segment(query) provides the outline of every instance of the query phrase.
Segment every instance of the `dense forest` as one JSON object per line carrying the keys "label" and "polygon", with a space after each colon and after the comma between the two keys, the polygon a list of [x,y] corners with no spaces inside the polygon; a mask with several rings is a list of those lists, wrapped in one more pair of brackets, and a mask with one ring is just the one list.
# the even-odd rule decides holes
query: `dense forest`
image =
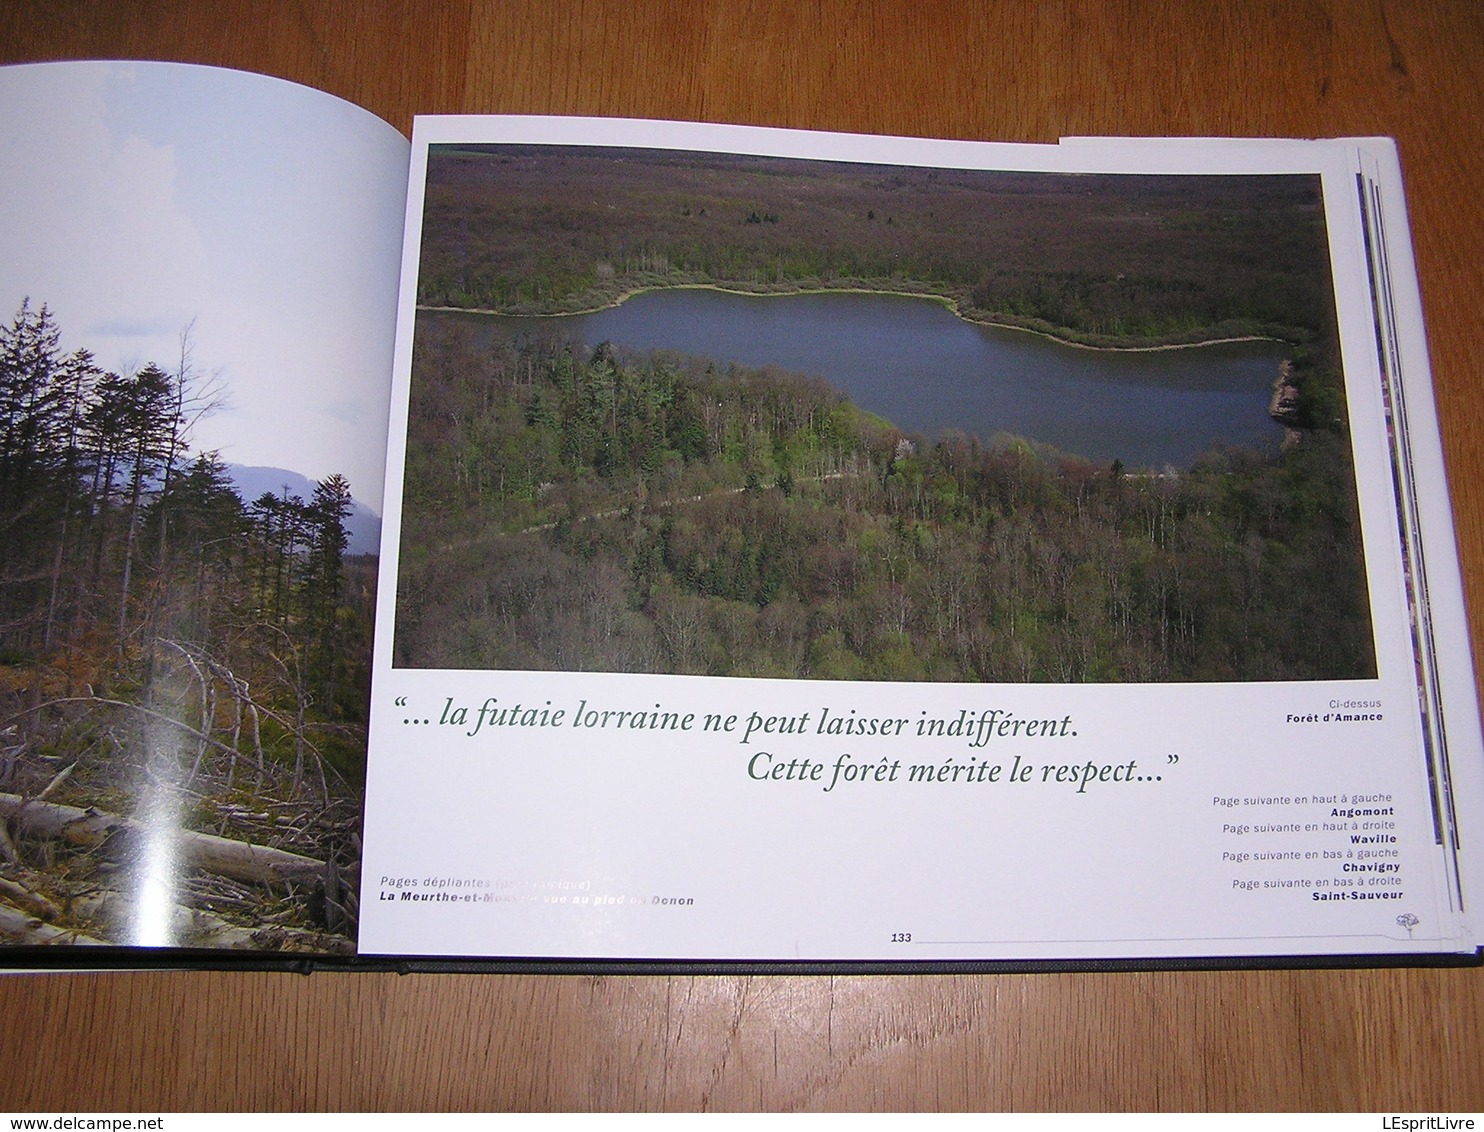
{"label": "dense forest", "polygon": [[1323,337],[1331,305],[1323,211],[1317,178],[1304,176],[1159,176],[967,171],[630,149],[436,146],[429,156],[418,296],[420,304],[521,314],[562,313],[608,305],[637,289],[702,284],[770,293],[826,288],[897,290],[943,296],[966,318],[1030,328],[1092,345],[1137,345],[1259,335],[1306,343]]}
{"label": "dense forest", "polygon": [[[354,936],[354,863],[369,686],[369,637],[376,564],[346,556],[350,488],[342,476],[327,477],[308,500],[285,492],[242,500],[216,454],[191,451],[192,424],[221,404],[217,384],[193,368],[185,339],[176,365],[106,373],[85,349],[63,354],[56,319],[28,302],[0,332],[0,768],[0,937],[17,942],[109,942],[343,950]],[[157,885],[151,918],[144,916],[145,884]],[[173,873],[159,875],[160,837]]]}
{"label": "dense forest", "polygon": [[598,670],[885,680],[1048,681],[1290,680],[1375,675],[1340,379],[1324,352],[1297,348],[1288,378],[1290,442],[1275,452],[1212,451],[1188,469],[1149,472],[1048,451],[1028,439],[992,446],[968,435],[912,436],[860,409],[818,379],[657,354],[631,355],[605,344],[591,350],[557,338],[483,341],[465,326],[425,317],[417,327],[394,652],[399,666]]}

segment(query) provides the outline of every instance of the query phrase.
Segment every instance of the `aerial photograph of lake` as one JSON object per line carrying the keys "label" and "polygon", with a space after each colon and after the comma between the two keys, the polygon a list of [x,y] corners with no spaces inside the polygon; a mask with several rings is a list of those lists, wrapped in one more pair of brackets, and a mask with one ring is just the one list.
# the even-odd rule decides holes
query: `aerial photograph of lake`
{"label": "aerial photograph of lake", "polygon": [[878,681],[1079,682],[1298,680],[1371,677],[1375,663],[1321,193],[1315,177],[1087,174],[933,168],[627,148],[470,144],[429,148],[402,501],[394,663],[403,667],[606,671]]}

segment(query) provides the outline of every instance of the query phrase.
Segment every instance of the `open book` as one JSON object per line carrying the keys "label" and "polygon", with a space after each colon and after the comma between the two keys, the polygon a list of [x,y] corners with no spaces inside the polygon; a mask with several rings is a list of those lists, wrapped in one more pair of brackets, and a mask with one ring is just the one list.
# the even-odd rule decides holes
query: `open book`
{"label": "open book", "polygon": [[418,119],[412,138],[329,96],[260,76],[167,64],[99,63],[0,68],[0,301],[13,311],[0,335],[0,961],[12,967],[174,964],[922,969],[1138,963],[1478,962],[1484,929],[1484,752],[1398,164],[1386,140],[1065,139],[1060,145],[1000,145],[657,122],[493,117]]}

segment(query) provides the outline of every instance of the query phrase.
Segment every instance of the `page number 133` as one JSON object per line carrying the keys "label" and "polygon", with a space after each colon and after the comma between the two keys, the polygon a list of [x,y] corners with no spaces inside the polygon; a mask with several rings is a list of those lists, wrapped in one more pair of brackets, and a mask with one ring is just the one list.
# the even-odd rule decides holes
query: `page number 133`
{"label": "page number 133", "polygon": [[912,940],[912,933],[908,932],[896,932],[891,934],[890,939],[892,943],[910,943]]}

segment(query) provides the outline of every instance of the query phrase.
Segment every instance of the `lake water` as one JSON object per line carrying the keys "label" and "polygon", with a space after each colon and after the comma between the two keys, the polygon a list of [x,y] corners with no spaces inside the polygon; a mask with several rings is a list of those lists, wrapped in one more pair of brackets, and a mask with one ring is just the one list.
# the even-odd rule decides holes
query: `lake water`
{"label": "lake water", "polygon": [[582,315],[536,318],[422,312],[418,317],[466,319],[490,331],[540,335],[565,334],[589,346],[605,341],[637,350],[663,349],[756,367],[768,365],[822,377],[863,408],[930,438],[952,428],[987,440],[1004,432],[1049,444],[1062,451],[1135,467],[1188,466],[1194,456],[1215,444],[1273,448],[1282,432],[1266,413],[1272,382],[1289,348],[1274,342],[1236,343],[1167,351],[1115,352],[1073,348],[1037,335],[968,323],[930,299],[862,293],[773,296],[736,295],[702,288],[648,291],[610,309]]}

